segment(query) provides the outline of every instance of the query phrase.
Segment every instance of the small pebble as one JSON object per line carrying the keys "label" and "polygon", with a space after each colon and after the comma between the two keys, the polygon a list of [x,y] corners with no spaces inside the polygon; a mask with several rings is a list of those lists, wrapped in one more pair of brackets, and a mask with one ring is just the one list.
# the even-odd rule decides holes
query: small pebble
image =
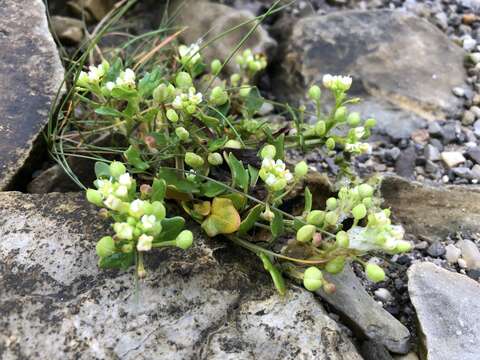
{"label": "small pebble", "polygon": [[468,269],[475,270],[480,269],[480,251],[475,243],[470,240],[461,240],[456,243],[456,245],[461,251],[461,255],[466,264]]}
{"label": "small pebble", "polygon": [[461,87],[454,87],[452,90],[453,94],[458,97],[464,97],[465,95],[465,90]]}
{"label": "small pebble", "polygon": [[384,288],[380,288],[376,290],[375,289],[374,293],[377,298],[383,302],[387,302],[393,299],[393,298],[392,294],[386,289]]}
{"label": "small pebble", "polygon": [[435,257],[440,257],[444,255],[446,251],[446,250],[443,244],[437,241],[433,243],[428,247],[427,252],[430,256]]}
{"label": "small pebble", "polygon": [[450,244],[445,247],[445,257],[449,263],[456,263],[460,257],[461,253],[461,250],[452,244]]}
{"label": "small pebble", "polygon": [[450,168],[452,168],[464,162],[465,162],[465,158],[461,152],[451,151],[445,151],[441,153],[441,157],[445,164]]}

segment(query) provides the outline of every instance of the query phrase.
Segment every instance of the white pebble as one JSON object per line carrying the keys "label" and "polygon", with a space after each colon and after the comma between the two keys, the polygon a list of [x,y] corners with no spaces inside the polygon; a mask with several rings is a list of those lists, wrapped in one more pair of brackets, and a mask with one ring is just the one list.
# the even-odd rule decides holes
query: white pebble
{"label": "white pebble", "polygon": [[383,302],[387,302],[393,299],[393,298],[392,294],[386,289],[384,288],[380,288],[376,290],[375,289],[374,293],[377,298]]}
{"label": "white pebble", "polygon": [[461,250],[452,244],[450,244],[445,247],[446,252],[445,255],[446,258],[449,263],[455,263],[459,259],[462,252],[461,251]]}
{"label": "white pebble", "polygon": [[465,260],[461,258],[457,260],[458,265],[463,269],[466,269],[467,268],[467,264]]}
{"label": "white pebble", "polygon": [[445,151],[441,153],[441,157],[445,164],[450,168],[452,168],[466,161],[466,160],[462,153],[461,152],[451,151]]}
{"label": "white pebble", "polygon": [[461,251],[461,255],[466,264],[469,269],[474,270],[480,269],[480,252],[476,244],[469,240],[461,240],[456,243],[456,245]]}

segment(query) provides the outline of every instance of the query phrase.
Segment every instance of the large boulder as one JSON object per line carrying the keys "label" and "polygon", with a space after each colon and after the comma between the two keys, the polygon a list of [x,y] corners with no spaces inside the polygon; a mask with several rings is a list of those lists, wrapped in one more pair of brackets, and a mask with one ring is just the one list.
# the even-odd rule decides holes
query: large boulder
{"label": "large boulder", "polygon": [[381,194],[384,199],[384,206],[391,208],[393,216],[403,224],[407,232],[416,236],[430,241],[443,240],[448,236],[460,232],[466,235],[474,234],[480,231],[480,186],[431,186],[415,182],[411,182],[395,176],[386,176],[382,182],[381,189]]}
{"label": "large boulder", "polygon": [[35,147],[42,138],[41,132],[48,121],[48,116],[53,100],[63,81],[64,71],[54,42],[49,32],[44,3],[40,0],[3,0],[1,5],[0,30],[0,96],[0,190],[14,187],[14,179],[16,175],[20,178],[27,162],[32,161],[36,154]]}
{"label": "large boulder", "polygon": [[283,47],[283,57],[276,75],[274,90],[282,97],[297,100],[303,97],[307,88],[314,83],[321,83],[322,76],[326,73],[352,75],[354,80],[351,94],[359,96],[366,100],[365,104],[361,104],[355,107],[366,116],[373,116],[387,124],[380,124],[388,131],[388,124],[401,123],[414,128],[424,126],[423,121],[442,118],[459,104],[459,100],[452,94],[452,88],[463,84],[466,75],[463,64],[464,52],[433,25],[422,19],[405,12],[388,10],[362,11],[353,10],[330,13],[324,16],[317,15],[299,20],[293,27],[290,38]]}
{"label": "large boulder", "polygon": [[68,194],[28,195],[13,192],[0,194],[0,313],[0,358],[7,360],[23,358],[75,359],[197,359],[308,359],[361,360],[353,345],[310,292],[292,285],[284,298],[276,294],[267,275],[261,270],[255,257],[219,241],[207,240],[197,234],[195,246],[187,251],[173,249],[152,253],[147,258],[148,277],[136,286],[131,272],[98,270],[94,242],[109,230],[105,222],[96,219],[96,211],[78,195]]}
{"label": "large boulder", "polygon": [[411,300],[415,308],[422,337],[423,349],[423,358],[429,360],[448,360],[452,359],[473,360],[480,359],[480,347],[478,341],[480,337],[480,284],[466,276],[445,270],[431,263],[420,263],[412,265],[408,272],[408,288]]}

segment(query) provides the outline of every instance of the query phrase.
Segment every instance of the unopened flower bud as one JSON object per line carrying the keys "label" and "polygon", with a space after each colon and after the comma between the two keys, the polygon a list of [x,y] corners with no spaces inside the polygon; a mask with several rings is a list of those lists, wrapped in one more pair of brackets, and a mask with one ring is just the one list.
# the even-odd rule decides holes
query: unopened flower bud
{"label": "unopened flower bud", "polygon": [[375,127],[376,123],[376,120],[372,118],[370,118],[366,120],[364,124],[365,128],[371,128]]}
{"label": "unopened flower bud", "polygon": [[306,289],[310,291],[314,291],[318,290],[322,287],[323,283],[323,275],[321,271],[316,267],[311,267],[307,268],[304,273],[303,284]]}
{"label": "unopened flower bud", "polygon": [[210,100],[214,105],[219,106],[223,105],[224,104],[228,101],[228,95],[226,91],[221,87],[217,86],[213,88],[210,96]]}
{"label": "unopened flower bud", "polygon": [[340,123],[346,121],[347,117],[347,109],[345,106],[341,106],[335,111],[334,118],[335,122]]}
{"label": "unopened flower bud", "polygon": [[345,257],[343,256],[337,256],[335,259],[331,260],[326,264],[325,269],[328,273],[335,274],[339,273],[343,270],[345,263]]}
{"label": "unopened flower bud", "polygon": [[240,75],[241,74],[235,73],[233,74],[232,74],[230,78],[230,81],[232,85],[233,86],[237,87],[241,78]]}
{"label": "unopened flower bud", "polygon": [[165,218],[166,214],[166,210],[164,205],[159,201],[154,201],[152,204],[152,213],[158,220],[162,220]]}
{"label": "unopened flower bud", "polygon": [[380,282],[385,280],[385,273],[383,269],[379,266],[373,263],[368,263],[365,268],[365,273],[368,279],[376,283]]}
{"label": "unopened flower bud", "polygon": [[100,191],[93,189],[87,189],[86,194],[87,200],[91,203],[98,206],[103,206],[103,197]]}
{"label": "unopened flower bud", "polygon": [[311,240],[316,231],[316,227],[313,225],[308,224],[301,227],[297,232],[296,237],[297,241],[302,242],[307,242]]}
{"label": "unopened flower bud", "polygon": [[104,236],[106,237],[103,237],[97,242],[96,247],[96,252],[98,256],[102,258],[110,256],[114,254],[116,249],[115,244],[113,238],[109,236]]}
{"label": "unopened flower bud", "polygon": [[145,144],[150,151],[154,153],[155,152],[157,151],[156,146],[156,141],[155,137],[154,137],[150,135],[146,135],[144,139]]}
{"label": "unopened flower bud", "polygon": [[152,190],[152,187],[150,185],[146,184],[142,184],[140,187],[140,192],[142,196],[146,198],[147,197],[151,194]]}
{"label": "unopened flower bud", "polygon": [[368,184],[363,184],[358,187],[358,189],[359,195],[363,198],[370,197],[372,196],[374,191],[373,187]]}
{"label": "unopened flower bud", "polygon": [[321,90],[319,86],[315,85],[314,85],[310,87],[308,91],[308,97],[312,100],[316,101],[320,100],[321,94]]}
{"label": "unopened flower bud", "polygon": [[117,179],[126,172],[126,168],[124,164],[118,161],[114,161],[109,165],[110,175]]}
{"label": "unopened flower bud", "polygon": [[176,239],[176,243],[177,247],[178,247],[185,250],[192,246],[193,240],[193,234],[191,231],[187,230],[183,230],[177,237]]}
{"label": "unopened flower bud", "polygon": [[186,141],[189,139],[189,135],[190,135],[188,131],[183,127],[177,127],[175,130],[175,132],[178,138],[182,141]]}
{"label": "unopened flower bud", "polygon": [[344,248],[348,248],[349,246],[349,241],[348,234],[344,231],[339,231],[336,235],[336,243],[338,247]]}
{"label": "unopened flower bud", "polygon": [[400,253],[402,253],[410,251],[412,248],[412,246],[410,242],[403,240],[398,240],[396,244],[395,252]]}
{"label": "unopened flower bud", "polygon": [[185,155],[185,163],[191,167],[194,168],[198,168],[203,166],[204,165],[204,161],[203,158],[196,154],[192,152],[187,152]]}
{"label": "unopened flower bud", "polygon": [[129,224],[125,222],[121,223],[116,223],[112,226],[116,234],[119,239],[128,240],[132,240],[133,236],[133,227]]}
{"label": "unopened flower bud", "polygon": [[266,144],[262,149],[260,155],[262,159],[264,159],[268,158],[272,159],[274,158],[276,154],[276,147],[270,144]]}
{"label": "unopened flower bud", "polygon": [[367,214],[367,210],[364,204],[359,204],[352,209],[352,214],[353,216],[356,220],[360,220],[364,218]]}
{"label": "unopened flower bud", "polygon": [[326,202],[326,209],[332,211],[330,210],[335,210],[337,207],[337,199],[333,197],[329,198],[328,198]]}
{"label": "unopened flower bud", "polygon": [[241,97],[246,97],[250,94],[251,88],[250,86],[244,86],[240,88],[239,93]]}
{"label": "unopened flower bud", "polygon": [[275,214],[268,208],[263,212],[261,214],[261,218],[269,222],[272,222],[275,217]]}
{"label": "unopened flower bud", "polygon": [[214,59],[211,63],[210,65],[212,74],[214,75],[218,75],[220,72],[222,68],[222,64],[220,60],[218,59]]}
{"label": "unopened flower bud", "polygon": [[186,72],[182,72],[184,71],[178,73],[175,79],[175,82],[176,86],[182,89],[186,89],[190,88],[193,84],[191,76]]}
{"label": "unopened flower bud", "polygon": [[323,223],[325,216],[325,212],[321,210],[313,210],[307,215],[306,219],[307,223],[312,225],[319,226]]}
{"label": "unopened flower bud", "polygon": [[213,152],[215,153],[210,153],[207,158],[209,164],[214,166],[218,166],[222,164],[223,162],[223,158],[221,154],[217,152]]}
{"label": "unopened flower bud", "polygon": [[335,140],[332,138],[328,138],[325,144],[326,144],[327,149],[329,150],[333,150],[335,147]]}
{"label": "unopened flower bud", "polygon": [[294,174],[296,178],[302,178],[307,174],[308,170],[308,166],[306,162],[304,161],[300,161],[302,162],[297,163],[294,170]]}
{"label": "unopened flower bud", "polygon": [[349,114],[347,120],[349,126],[354,127],[358,126],[359,125],[361,121],[360,114],[357,112],[353,112]]}
{"label": "unopened flower bud", "polygon": [[145,234],[143,234],[139,237],[137,245],[137,251],[150,251],[152,247],[153,237]]}
{"label": "unopened flower bud", "polygon": [[337,224],[338,218],[338,214],[334,211],[328,211],[325,215],[325,222],[329,225],[334,226]]}
{"label": "unopened flower bud", "polygon": [[167,119],[174,123],[178,121],[179,119],[179,117],[177,113],[174,109],[169,109],[166,111],[166,115]]}
{"label": "unopened flower bud", "polygon": [[326,132],[326,125],[325,121],[321,120],[315,124],[315,134],[318,136],[323,136]]}
{"label": "unopened flower bud", "polygon": [[129,243],[122,245],[121,250],[124,253],[131,253],[133,249],[133,245],[130,243]]}
{"label": "unopened flower bud", "polygon": [[367,197],[363,199],[362,202],[367,208],[370,208],[373,204],[373,199],[371,197]]}

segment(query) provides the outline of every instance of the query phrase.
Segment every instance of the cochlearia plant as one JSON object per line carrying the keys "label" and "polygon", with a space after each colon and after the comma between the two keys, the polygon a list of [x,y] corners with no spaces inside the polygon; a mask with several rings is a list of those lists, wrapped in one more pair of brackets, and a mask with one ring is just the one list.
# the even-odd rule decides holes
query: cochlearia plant
{"label": "cochlearia plant", "polygon": [[[114,159],[96,163],[96,182],[86,193],[87,200],[101,208],[100,215],[112,221],[111,232],[97,242],[96,249],[101,267],[127,268],[134,266],[139,278],[147,276],[143,260],[144,254],[168,247],[176,247],[186,251],[196,242],[192,230],[185,229],[187,217],[190,224],[198,223],[207,237],[217,237],[248,249],[259,258],[280,294],[286,291],[283,275],[302,281],[306,289],[313,291],[323,288],[327,293],[335,292],[335,286],[324,278],[323,273],[340,273],[348,260],[361,263],[369,280],[376,282],[384,280],[385,274],[381,267],[364,257],[373,252],[393,254],[409,251],[411,244],[403,239],[404,232],[401,226],[392,225],[388,208],[383,210],[377,192],[378,180],[363,182],[352,174],[351,161],[354,156],[369,153],[370,147],[365,141],[375,123],[374,119],[361,119],[359,112],[348,112],[347,105],[359,101],[346,96],[352,82],[351,77],[324,75],[322,85],[328,96],[323,95],[320,85],[313,85],[308,91],[305,104],[296,109],[287,104],[273,103],[290,118],[290,122],[278,124],[261,115],[260,110],[266,101],[253,84],[257,76],[268,65],[265,56],[246,50],[235,59],[237,71],[228,77],[222,77],[224,63],[216,59],[208,66],[204,64],[198,46],[179,45],[174,51],[166,68],[143,72],[124,67],[120,59],[91,67],[76,77],[74,102],[90,112],[90,118],[107,132],[119,134],[128,140],[128,149]],[[329,198],[319,209],[313,209],[314,197],[305,180],[311,170],[304,160],[293,164],[287,157],[290,150],[305,152],[314,149],[331,157],[342,169],[335,196]],[[285,200],[299,189],[304,206],[296,213],[287,209]],[[333,99],[333,105],[327,113],[322,110],[324,96]]]}

